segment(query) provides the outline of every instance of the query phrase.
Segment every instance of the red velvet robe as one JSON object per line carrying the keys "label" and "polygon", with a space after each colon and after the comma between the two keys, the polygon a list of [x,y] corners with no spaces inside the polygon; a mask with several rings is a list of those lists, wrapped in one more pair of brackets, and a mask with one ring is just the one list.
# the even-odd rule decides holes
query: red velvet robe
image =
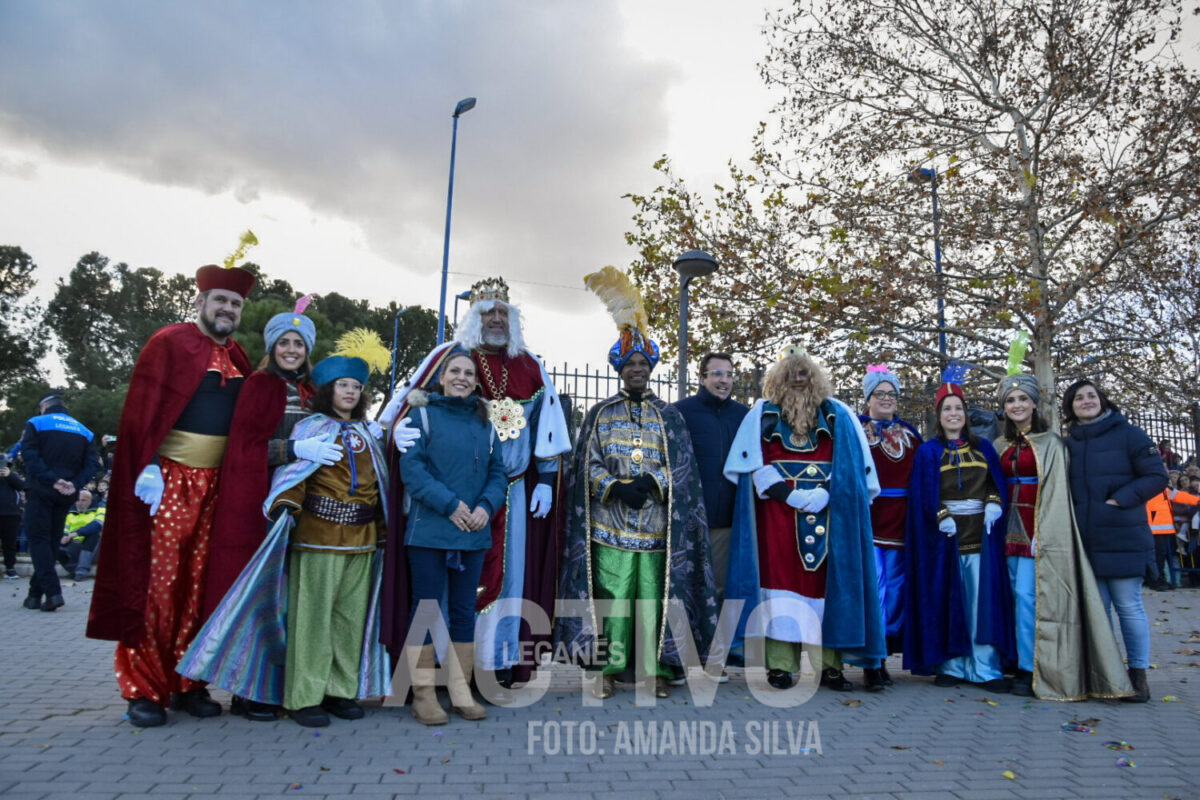
{"label": "red velvet robe", "polygon": [[[149,581],[151,520],[148,506],[133,494],[135,482],[142,469],[149,464],[204,378],[214,343],[193,323],[182,323],[162,328],[151,337],[139,355],[133,371],[119,426],[105,524],[100,545],[99,563],[86,633],[91,638],[119,641],[132,648],[140,642],[145,627],[144,612]],[[232,364],[247,375],[251,369],[247,355],[240,345],[231,339],[225,344]]]}

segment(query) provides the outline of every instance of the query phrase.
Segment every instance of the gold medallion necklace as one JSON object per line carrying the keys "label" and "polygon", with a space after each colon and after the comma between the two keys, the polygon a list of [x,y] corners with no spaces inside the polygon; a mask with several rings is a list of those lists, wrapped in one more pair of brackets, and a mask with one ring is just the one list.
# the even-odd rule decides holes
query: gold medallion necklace
{"label": "gold medallion necklace", "polygon": [[497,386],[490,368],[486,353],[479,352],[480,367],[493,398],[488,401],[489,411],[489,418],[496,430],[497,436],[501,441],[518,438],[527,424],[523,407],[517,400],[503,396],[509,382],[509,371],[501,355],[502,375],[501,384]]}

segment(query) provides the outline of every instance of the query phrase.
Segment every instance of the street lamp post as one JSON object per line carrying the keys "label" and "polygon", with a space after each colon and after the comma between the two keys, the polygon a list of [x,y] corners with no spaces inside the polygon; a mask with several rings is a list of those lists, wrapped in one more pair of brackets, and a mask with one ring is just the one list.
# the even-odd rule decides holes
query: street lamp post
{"label": "street lamp post", "polygon": [[470,299],[470,290],[464,290],[464,291],[455,295],[454,312],[454,324],[456,331],[458,324],[458,307],[459,301]]}
{"label": "street lamp post", "polygon": [[689,292],[690,281],[694,278],[711,274],[718,269],[718,264],[712,256],[705,252],[693,249],[685,252],[675,260],[673,267],[681,275],[679,350],[678,377],[678,400],[686,396],[688,356],[687,347]]}
{"label": "street lamp post", "polygon": [[940,217],[937,193],[937,173],[935,168],[917,168],[908,177],[909,182],[916,183],[928,182],[931,188],[936,278],[939,353],[944,363],[947,353],[946,345],[945,298],[944,279],[941,261],[940,224]]}
{"label": "street lamp post", "polygon": [[452,142],[449,175],[448,193],[444,240],[443,260],[441,282],[438,329],[437,343],[442,344],[445,339],[445,312],[448,270],[448,258],[451,224],[451,217],[456,149],[457,127],[460,115],[476,106],[476,98],[469,97],[462,100],[456,105],[453,115]]}

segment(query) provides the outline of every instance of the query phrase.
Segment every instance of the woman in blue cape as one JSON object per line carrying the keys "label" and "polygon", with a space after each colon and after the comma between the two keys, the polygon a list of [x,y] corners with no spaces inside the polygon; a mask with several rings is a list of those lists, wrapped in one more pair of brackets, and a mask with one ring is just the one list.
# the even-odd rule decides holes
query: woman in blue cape
{"label": "woman in blue cape", "polygon": [[975,437],[968,426],[964,393],[957,381],[946,380],[936,394],[937,434],[917,450],[909,493],[906,532],[906,591],[904,668],[918,675],[936,674],[935,685],[948,688],[967,680],[994,692],[1009,692],[1003,669],[1015,660],[1012,595],[1004,555],[1004,531],[1005,479],[995,450],[989,441]]}

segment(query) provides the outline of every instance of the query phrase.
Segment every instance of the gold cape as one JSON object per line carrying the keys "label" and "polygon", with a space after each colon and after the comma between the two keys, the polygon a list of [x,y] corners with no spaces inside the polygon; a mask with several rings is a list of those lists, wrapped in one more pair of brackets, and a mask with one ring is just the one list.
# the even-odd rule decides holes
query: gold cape
{"label": "gold cape", "polygon": [[[1027,434],[1035,455],[1039,488],[1034,513],[1036,612],[1033,689],[1038,699],[1076,701],[1090,697],[1111,698],[1133,695],[1132,687],[1077,527],[1069,487],[1069,456],[1062,438],[1052,432]],[[994,441],[997,453],[1002,455],[1012,443],[1003,436]]]}

